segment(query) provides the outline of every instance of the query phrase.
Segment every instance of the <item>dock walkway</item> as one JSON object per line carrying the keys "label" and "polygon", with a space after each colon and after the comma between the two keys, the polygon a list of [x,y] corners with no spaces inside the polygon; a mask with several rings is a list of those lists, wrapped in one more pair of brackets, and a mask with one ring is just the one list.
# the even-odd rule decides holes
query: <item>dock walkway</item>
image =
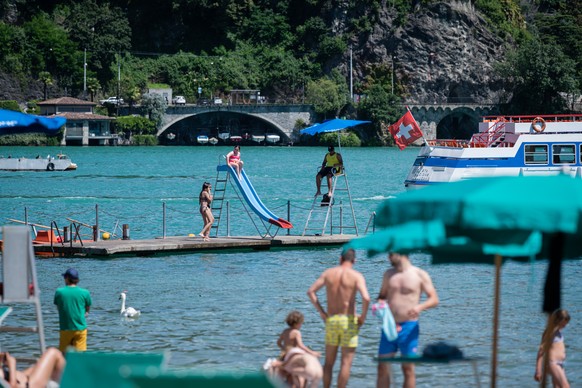
{"label": "dock walkway", "polygon": [[358,236],[352,235],[325,235],[323,236],[283,236],[271,238],[262,238],[258,236],[219,237],[206,241],[199,237],[176,236],[172,237],[138,240],[118,240],[84,241],[82,246],[80,242],[59,244],[40,244],[34,246],[35,253],[40,256],[80,256],[95,257],[134,256],[145,256],[216,251],[243,251],[298,248],[311,248],[340,246]]}

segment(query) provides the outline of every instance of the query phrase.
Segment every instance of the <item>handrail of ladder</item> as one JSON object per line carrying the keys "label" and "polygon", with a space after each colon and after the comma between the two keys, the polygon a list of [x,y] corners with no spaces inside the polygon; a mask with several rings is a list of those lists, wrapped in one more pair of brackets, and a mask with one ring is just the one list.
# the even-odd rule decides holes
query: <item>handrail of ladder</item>
{"label": "handrail of ladder", "polygon": [[375,233],[375,221],[376,213],[374,210],[371,214],[364,232],[364,234],[365,236],[368,232],[370,225],[372,225],[372,233]]}

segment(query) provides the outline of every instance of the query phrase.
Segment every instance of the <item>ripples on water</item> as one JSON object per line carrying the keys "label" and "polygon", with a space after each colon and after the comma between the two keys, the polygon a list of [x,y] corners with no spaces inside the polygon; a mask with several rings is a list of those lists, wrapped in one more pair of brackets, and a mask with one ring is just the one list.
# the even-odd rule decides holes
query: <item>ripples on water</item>
{"label": "ripples on water", "polygon": [[[305,314],[306,320],[302,330],[305,343],[318,351],[324,351],[324,326],[306,295],[307,288],[325,268],[337,264],[340,248],[211,254],[188,254],[159,257],[125,257],[108,260],[69,258],[37,260],[47,341],[50,346],[58,343],[58,316],[52,301],[54,290],[63,284],[61,275],[67,267],[76,267],[81,273],[81,286],[91,290],[94,304],[90,316],[89,348],[97,350],[142,351],[170,351],[170,366],[180,368],[230,368],[249,371],[259,369],[266,358],[277,355],[276,341],[289,311],[297,308]],[[67,152],[80,167],[79,171],[54,174],[0,172],[0,217],[23,219],[23,206],[30,206],[31,221],[46,224],[62,215],[91,221],[98,201],[102,223],[112,225],[118,213],[130,220],[132,238],[161,235],[161,202],[168,201],[170,234],[185,234],[201,228],[199,216],[192,211],[194,200],[204,179],[213,182],[214,172],[206,161],[212,160],[219,149],[187,148],[66,148]],[[493,267],[480,265],[431,265],[429,257],[419,254],[412,257],[413,262],[429,270],[441,298],[440,307],[424,313],[421,319],[421,344],[443,340],[458,344],[468,356],[484,357],[479,367],[481,385],[488,384],[493,306]],[[545,263],[527,264],[508,262],[503,266],[499,358],[499,386],[534,386],[533,375],[536,352],[545,321],[541,312],[541,294],[545,273]],[[247,160],[249,176],[268,207],[284,206],[288,199],[307,207],[311,201],[315,168],[323,156],[323,151],[314,149],[243,147],[243,159]],[[359,223],[365,225],[370,214],[380,202],[402,191],[402,179],[416,152],[379,149],[344,150],[344,156],[359,173],[349,176]],[[567,374],[573,387],[582,386],[582,317],[580,301],[582,271],[579,260],[566,262],[563,271],[563,305],[571,311],[572,321],[564,333],[568,351]],[[377,351],[379,333],[375,318],[371,315],[363,328],[350,382],[352,387],[374,387],[376,373],[373,358]],[[470,365],[439,366],[418,366],[418,387],[473,386],[474,380]],[[360,252],[356,266],[366,277],[371,296],[376,297],[387,263],[384,255],[368,258]],[[36,337],[26,334],[4,334],[1,348],[25,355],[36,349]],[[119,293],[128,290],[128,305],[142,310],[142,316],[136,321],[123,320],[119,314]],[[32,308],[16,306],[17,311],[7,318],[5,325],[17,324],[19,317],[33,317]],[[387,161],[392,168],[386,172],[375,169],[370,161]],[[238,229],[250,234],[248,221],[239,220]],[[24,148],[21,153],[36,155],[37,151]],[[397,386],[402,382],[401,372],[396,371]],[[284,172],[292,165],[298,165],[292,174]],[[158,171],[169,173],[158,180]]]}

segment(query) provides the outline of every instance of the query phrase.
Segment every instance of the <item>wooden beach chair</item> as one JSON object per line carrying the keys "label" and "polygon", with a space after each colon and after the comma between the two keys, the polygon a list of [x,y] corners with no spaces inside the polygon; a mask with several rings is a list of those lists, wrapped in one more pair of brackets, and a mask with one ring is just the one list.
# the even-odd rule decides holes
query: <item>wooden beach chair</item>
{"label": "wooden beach chair", "polygon": [[79,387],[88,388],[132,388],[133,386],[129,380],[125,379],[121,376],[120,371],[132,367],[152,367],[158,370],[162,370],[167,366],[167,353],[135,353],[113,352],[95,352],[91,351],[83,352],[79,352],[68,350],[65,357],[67,362],[60,384],[60,388],[75,388]]}

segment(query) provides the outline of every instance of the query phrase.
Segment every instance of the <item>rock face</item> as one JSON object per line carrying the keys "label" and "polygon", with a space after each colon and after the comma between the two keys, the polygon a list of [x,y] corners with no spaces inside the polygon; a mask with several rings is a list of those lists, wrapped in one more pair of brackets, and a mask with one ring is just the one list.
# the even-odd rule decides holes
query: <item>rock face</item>
{"label": "rock face", "polygon": [[494,74],[493,65],[502,58],[504,42],[488,29],[487,24],[469,1],[444,1],[416,7],[402,27],[394,28],[393,23],[396,13],[386,1],[380,12],[379,20],[372,32],[360,45],[354,45],[354,78],[363,80],[372,67],[382,64],[389,70],[394,63],[394,79],[395,89],[403,93],[405,102],[416,103],[497,103],[502,92],[502,83]]}

